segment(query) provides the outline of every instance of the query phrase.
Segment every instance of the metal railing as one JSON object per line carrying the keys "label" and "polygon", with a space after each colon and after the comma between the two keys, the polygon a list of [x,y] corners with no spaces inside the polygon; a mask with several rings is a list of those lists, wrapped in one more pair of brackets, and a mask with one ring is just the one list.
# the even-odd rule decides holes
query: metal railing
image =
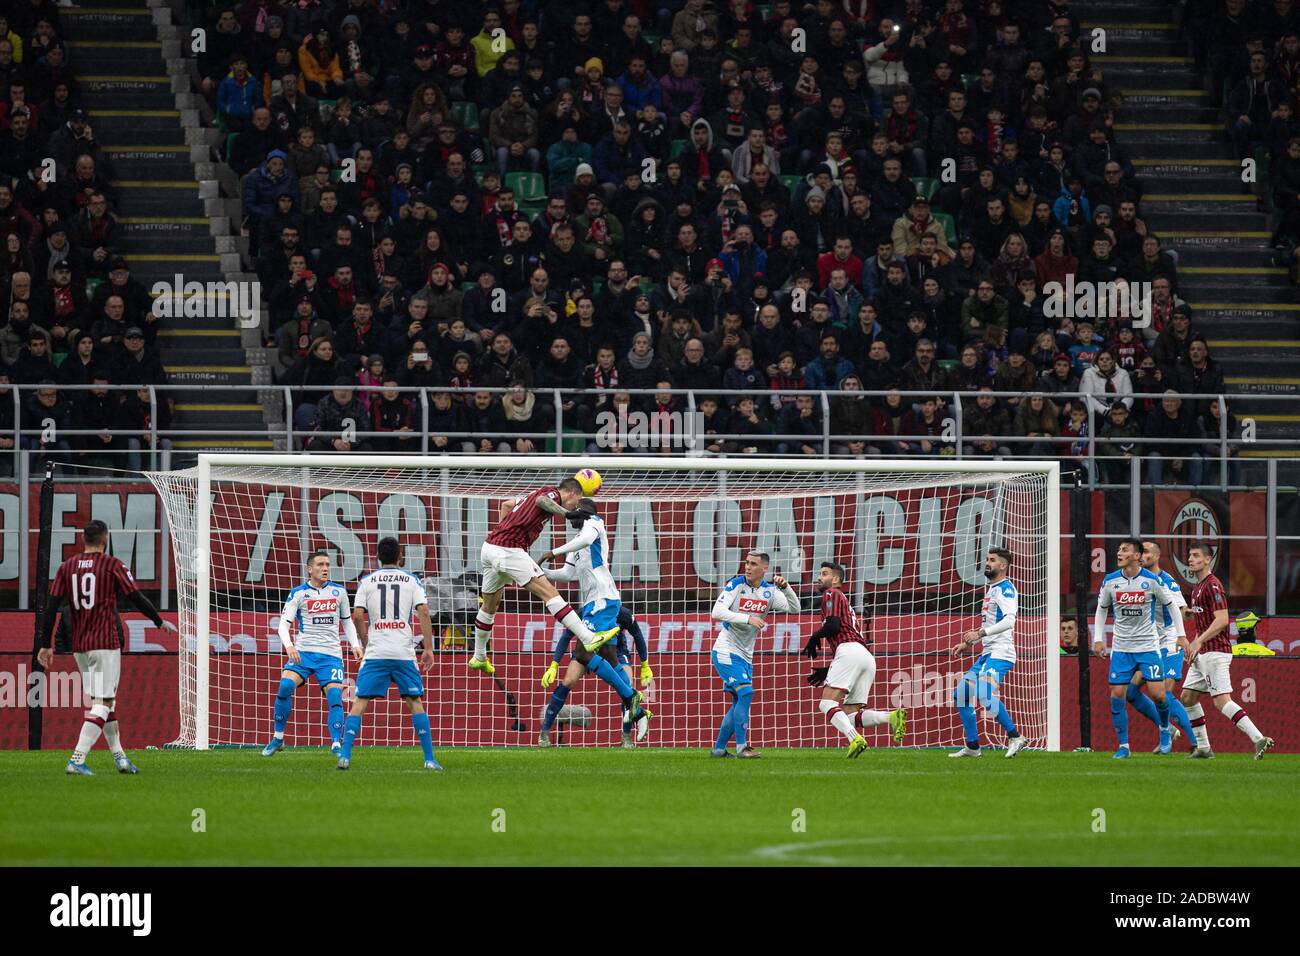
{"label": "metal railing", "polygon": [[[431,431],[426,426],[434,412],[430,392],[446,392],[456,400],[472,403],[474,393],[488,393],[500,400],[519,388],[385,388],[356,385],[353,393],[375,397],[392,390],[412,401],[412,431],[400,451],[424,454],[441,450],[430,441],[436,436],[456,443],[473,442],[477,451],[491,451],[503,444],[516,453],[529,453],[518,440],[530,441],[532,453],[580,440],[597,453],[609,435],[580,427],[601,412],[617,412],[616,396],[627,395],[629,412],[645,412],[654,395],[671,395],[675,411],[695,417],[705,396],[722,400],[752,398],[760,409],[789,404],[801,395],[813,398],[815,433],[781,431],[777,414],[766,415],[762,433],[740,431],[684,436],[680,427],[657,433],[657,445],[629,443],[627,447],[694,454],[735,454],[740,448],[756,447],[766,454],[805,454],[805,446],[828,458],[861,441],[865,453],[982,457],[973,444],[984,436],[971,433],[969,421],[978,394],[1015,402],[1040,393],[953,391],[898,392],[909,411],[927,396],[940,399],[938,434],[843,434],[832,431],[836,400],[858,398],[875,403],[894,392],[809,390],[759,391],[664,389],[620,389],[598,390],[530,389],[534,397],[534,428],[494,435],[455,431]],[[58,427],[51,441],[52,419],[39,420],[39,410],[23,411],[28,397],[43,385],[10,385],[14,422],[0,437],[10,437],[14,456],[23,448],[45,452],[53,444],[62,455],[122,455],[121,449],[87,447],[92,437],[106,433],[117,438],[136,438],[146,453],[159,451],[168,443],[207,438],[213,448],[246,439],[272,440],[288,450],[300,450],[309,436],[293,422],[305,396],[320,397],[333,389],[284,385],[183,385],[140,386],[58,385],[61,399],[98,389],[121,393],[148,391],[149,427],[143,431],[85,428],[73,418],[74,428]],[[1300,423],[1300,396],[1179,394],[1181,402],[1213,402],[1219,406],[1218,433],[1193,439],[1141,437],[1133,440],[1142,453],[1126,461],[1147,460],[1164,447],[1193,447],[1191,454],[1218,462],[1218,480],[1201,484],[1230,485],[1233,456],[1247,448],[1266,444],[1272,450],[1300,452],[1300,439],[1247,437],[1230,432],[1228,410],[1241,401],[1294,408]],[[159,405],[179,393],[251,392],[257,404],[270,409],[270,421],[250,429],[158,426]],[[996,435],[994,448],[1015,452],[1026,447],[1026,458],[1049,448],[1063,457],[1083,463],[1088,482],[1095,485],[1107,458],[1097,452],[1105,416],[1092,406],[1096,396],[1076,392],[1045,395],[1061,409],[1067,401],[1080,400],[1088,407],[1087,435]],[[360,442],[392,442],[395,433],[376,429],[359,420],[346,432],[311,431],[311,437],[333,439],[349,436]],[[1150,401],[1158,408],[1161,395],[1121,396],[1137,403]],[[927,453],[911,446],[925,442],[932,446]],[[1080,454],[1069,454],[1071,445],[1084,447]],[[706,452],[717,444],[721,451]]]}

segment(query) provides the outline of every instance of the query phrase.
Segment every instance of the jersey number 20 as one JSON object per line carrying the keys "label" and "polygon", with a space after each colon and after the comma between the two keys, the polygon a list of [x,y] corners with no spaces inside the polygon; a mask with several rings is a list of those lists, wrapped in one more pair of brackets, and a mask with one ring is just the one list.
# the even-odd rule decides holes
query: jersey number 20
{"label": "jersey number 20", "polygon": [[71,579],[71,600],[75,610],[90,610],[94,605],[95,599],[96,579],[93,574],[81,575],[74,574]]}

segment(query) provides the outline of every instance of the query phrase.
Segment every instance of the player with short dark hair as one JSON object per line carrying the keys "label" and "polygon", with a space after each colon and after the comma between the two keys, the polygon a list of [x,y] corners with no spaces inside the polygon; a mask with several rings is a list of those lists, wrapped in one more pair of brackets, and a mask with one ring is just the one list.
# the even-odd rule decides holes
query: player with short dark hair
{"label": "player with short dark hair", "polygon": [[92,704],[66,768],[68,774],[93,776],[85,764],[86,757],[102,733],[120,773],[139,773],[122,748],[115,706],[121,670],[121,629],[118,614],[118,598],[126,598],[157,626],[175,630],[171,622],[164,622],[154,604],[141,592],[124,562],[106,553],[109,532],[105,523],[94,519],[83,528],[83,551],[61,563],[51,584],[41,623],[38,662],[48,669],[56,652],[50,644],[56,618],[61,609],[71,620],[73,652]]}
{"label": "player with short dark hair", "polygon": [[1154,754],[1169,754],[1178,731],[1172,722],[1182,726],[1190,746],[1195,747],[1193,733],[1187,713],[1173,692],[1182,672],[1182,653],[1181,641],[1186,639],[1182,612],[1186,605],[1179,585],[1174,577],[1160,567],[1161,548],[1154,539],[1142,539],[1142,566],[1158,577],[1174,598],[1174,606],[1163,610],[1158,622],[1163,678],[1169,707],[1166,722],[1161,726],[1157,711],[1150,698],[1141,692],[1140,687],[1144,680],[1140,673],[1135,673],[1126,693],[1126,700],[1141,714],[1156,725],[1160,735]]}
{"label": "player with short dark hair", "polygon": [[481,549],[481,601],[474,627],[475,648],[468,664],[470,668],[490,675],[496,671],[488,658],[488,644],[503,589],[510,584],[523,588],[543,602],[548,611],[593,651],[599,642],[569,603],[562,598],[538,563],[527,553],[550,519],[556,515],[570,517],[582,497],[582,485],[574,478],[566,478],[554,486],[546,486],[500,504],[497,526],[487,535]]}
{"label": "player with short dark hair", "polygon": [[865,711],[866,700],[876,673],[875,659],[868,649],[872,641],[863,634],[856,611],[843,591],[845,572],[843,566],[830,560],[821,563],[818,583],[822,590],[822,624],[809,638],[803,649],[804,656],[816,657],[823,638],[829,641],[833,657],[831,665],[815,668],[808,676],[808,682],[814,686],[825,684],[818,708],[849,741],[848,758],[858,757],[868,747],[862,729],[889,723],[895,743],[901,743],[906,732],[906,709],[901,707],[891,711]]}
{"label": "player with short dark hair", "polygon": [[1217,709],[1251,740],[1257,761],[1274,745],[1274,740],[1260,732],[1244,709],[1232,699],[1230,669],[1232,657],[1232,645],[1228,635],[1229,614],[1226,593],[1222,584],[1212,570],[1216,554],[1212,546],[1198,542],[1189,549],[1187,566],[1198,581],[1191,594],[1189,609],[1193,615],[1194,639],[1188,641],[1185,637],[1181,640],[1189,663],[1182,693],[1182,702],[1186,707],[1195,739],[1196,748],[1189,756],[1204,760],[1213,757],[1200,698],[1203,693],[1210,693]]}
{"label": "player with short dark hair", "polygon": [[1014,633],[1018,610],[1018,591],[1007,575],[1014,555],[1003,547],[992,547],[987,551],[984,575],[988,583],[981,609],[981,627],[967,632],[950,653],[956,655],[966,652],[976,643],[983,642],[983,651],[954,689],[954,697],[965,735],[965,745],[948,756],[961,758],[982,756],[982,752],[974,706],[977,701],[1007,731],[1007,749],[1004,757],[1012,758],[1026,745],[1027,739],[1018,730],[998,691],[1017,660]]}

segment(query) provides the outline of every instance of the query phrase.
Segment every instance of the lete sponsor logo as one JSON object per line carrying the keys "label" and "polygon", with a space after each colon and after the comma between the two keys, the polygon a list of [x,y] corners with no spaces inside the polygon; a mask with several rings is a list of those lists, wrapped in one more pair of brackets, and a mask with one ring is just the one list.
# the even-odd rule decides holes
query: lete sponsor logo
{"label": "lete sponsor logo", "polygon": [[318,614],[333,613],[337,611],[337,599],[331,598],[329,599],[309,599],[306,603],[304,610],[309,614]]}
{"label": "lete sponsor logo", "polygon": [[737,604],[737,610],[741,613],[761,615],[766,612],[768,605],[768,601],[764,599],[752,597],[741,597]]}
{"label": "lete sponsor logo", "polygon": [[1144,604],[1148,601],[1148,592],[1144,590],[1125,590],[1116,592],[1116,602],[1121,606],[1136,606]]}

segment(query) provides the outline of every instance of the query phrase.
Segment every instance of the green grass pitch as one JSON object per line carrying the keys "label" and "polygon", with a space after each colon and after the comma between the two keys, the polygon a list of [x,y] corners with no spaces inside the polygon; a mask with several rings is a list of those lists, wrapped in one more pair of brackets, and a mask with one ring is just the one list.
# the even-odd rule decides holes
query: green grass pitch
{"label": "green grass pitch", "polygon": [[[612,865],[630,849],[642,865],[1288,865],[1300,857],[1300,755],[1223,755],[1209,762],[1138,754],[1122,765],[1106,754],[1024,753],[1009,762],[996,750],[977,760],[950,760],[942,750],[877,750],[847,761],[839,749],[768,750],[760,761],[711,760],[703,750],[443,749],[444,774],[424,773],[417,749],[358,748],[350,772],[337,772],[328,750],[290,750],[267,760],[253,750],[133,752],[140,776],[119,776],[103,749],[90,756],[95,779],[64,776],[65,753],[12,752],[0,755],[0,802],[7,825],[0,827],[0,865],[279,865],[312,864],[437,865]],[[609,842],[590,838],[601,831],[619,835]],[[205,832],[194,832],[200,809]]]}

